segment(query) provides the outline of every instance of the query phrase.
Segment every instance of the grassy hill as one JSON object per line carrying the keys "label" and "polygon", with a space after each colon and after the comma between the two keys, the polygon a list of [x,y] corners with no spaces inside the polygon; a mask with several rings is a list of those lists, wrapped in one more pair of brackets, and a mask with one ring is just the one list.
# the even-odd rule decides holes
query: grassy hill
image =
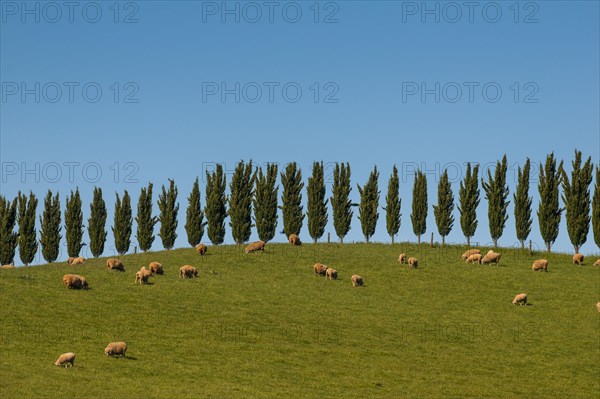
{"label": "grassy hill", "polygon": [[[244,254],[241,246],[211,247],[203,259],[190,249],[124,256],[127,272],[110,272],[105,267],[106,259],[88,260],[84,265],[72,267],[62,263],[0,271],[0,398],[49,397],[84,397],[297,398],[513,398],[517,397],[560,398],[596,398],[600,389],[600,315],[594,307],[600,299],[600,269],[592,266],[594,259],[587,259],[585,267],[574,266],[568,255],[551,255],[548,273],[531,271],[532,258],[519,251],[504,249],[500,266],[467,265],[458,258],[464,248],[419,248],[409,244],[306,244],[299,248],[273,243],[264,253]],[[134,272],[153,260],[164,264],[166,275],[151,278],[151,286],[134,285]],[[86,276],[92,288],[88,291],[67,290],[62,284],[62,276],[69,271]],[[128,358],[109,358],[102,352],[108,342],[120,340],[128,343]],[[327,281],[311,272],[316,260],[338,269],[339,281]],[[75,368],[64,369],[53,365],[59,354],[70,351],[76,352]],[[180,281],[177,269],[187,263],[200,269],[200,278]],[[400,251],[419,258],[421,267],[415,271],[396,262]],[[511,301],[517,293],[527,292],[532,306],[512,306]],[[356,272],[364,277],[365,287],[352,288],[349,277]]]}

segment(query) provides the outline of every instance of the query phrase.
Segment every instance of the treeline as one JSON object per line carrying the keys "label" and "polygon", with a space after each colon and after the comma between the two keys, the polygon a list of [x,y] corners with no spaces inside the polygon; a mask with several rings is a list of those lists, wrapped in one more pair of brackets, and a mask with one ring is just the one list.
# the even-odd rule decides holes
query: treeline
{"label": "treeline", "polygon": [[[295,162],[291,163],[280,173],[277,164],[268,164],[264,168],[242,161],[237,164],[226,195],[227,181],[222,165],[217,165],[214,171],[206,172],[205,205],[203,209],[198,177],[187,200],[185,229],[189,245],[197,246],[206,234],[214,246],[223,243],[226,235],[226,218],[234,243],[241,244],[247,242],[254,226],[260,239],[267,242],[275,238],[279,208],[283,219],[283,235],[299,234],[306,217],[309,235],[315,243],[323,236],[329,217],[330,204],[335,232],[341,243],[350,230],[355,206],[366,242],[374,235],[379,218],[380,205],[385,212],[386,229],[393,242],[400,228],[402,216],[398,169],[394,166],[388,182],[385,204],[380,204],[379,173],[376,165],[363,185],[357,185],[360,203],[352,203],[351,169],[348,163],[336,164],[333,173],[332,196],[327,199],[324,162],[314,162],[305,190],[301,170]],[[540,200],[537,212],[540,233],[549,251],[558,236],[561,217],[565,211],[569,238],[576,253],[586,241],[591,221],[595,243],[600,247],[600,167],[596,167],[593,197],[589,193],[594,167],[590,157],[583,163],[581,151],[576,151],[570,175],[551,153],[540,167],[538,186]],[[437,201],[433,208],[437,229],[443,243],[454,227],[454,207],[458,207],[460,226],[468,246],[478,227],[477,213],[482,189],[488,205],[489,232],[495,246],[504,232],[511,200],[507,179],[507,159],[505,155],[486,176],[479,178],[479,165],[467,164],[466,173],[459,184],[457,204],[446,169],[438,182]],[[0,196],[0,264],[12,264],[18,247],[22,264],[32,263],[40,245],[43,258],[48,262],[56,262],[63,235],[59,194],[48,191],[40,218],[39,242],[35,228],[38,200],[32,193],[28,195],[20,193],[12,201]],[[166,250],[172,249],[176,241],[179,209],[177,185],[170,179],[168,187],[163,186],[157,200],[159,215],[153,215],[153,184],[142,188],[138,199],[135,219],[137,228],[135,237],[142,252],[150,249],[156,237],[155,226],[160,225],[158,236]],[[91,253],[94,257],[102,256],[107,238],[107,209],[101,188],[94,188],[89,218],[85,227],[79,189],[67,196],[64,214],[64,230],[68,256],[77,257],[85,244],[83,238],[86,225]],[[516,235],[523,248],[532,230],[532,198],[529,194],[531,162],[528,158],[523,167],[518,167],[518,181],[513,195]],[[116,251],[121,255],[130,251],[134,220],[130,194],[125,190],[123,194],[116,193],[112,231]],[[428,202],[426,175],[419,170],[415,175],[412,195],[411,224],[418,243],[427,229]],[[304,191],[307,197],[307,210],[303,210],[302,199]],[[278,202],[279,193],[278,176],[282,187],[281,202]]]}

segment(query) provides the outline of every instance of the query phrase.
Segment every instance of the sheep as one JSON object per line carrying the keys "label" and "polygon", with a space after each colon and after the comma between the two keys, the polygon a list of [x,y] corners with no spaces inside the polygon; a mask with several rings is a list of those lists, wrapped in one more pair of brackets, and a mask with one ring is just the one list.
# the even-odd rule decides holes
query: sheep
{"label": "sheep", "polygon": [[313,269],[316,274],[323,276],[325,276],[328,269],[328,267],[320,263],[316,263],[313,265]]}
{"label": "sheep", "polygon": [[302,243],[299,236],[295,234],[290,234],[288,238],[289,243],[294,246],[298,246],[302,245]]}
{"label": "sheep", "polygon": [[464,260],[466,260],[469,256],[481,253],[479,249],[469,249],[461,255],[461,258]]}
{"label": "sheep", "polygon": [[594,264],[593,265],[593,266],[598,267],[600,266],[600,259],[596,260]]}
{"label": "sheep", "polygon": [[533,271],[544,270],[542,271],[547,271],[548,263],[548,261],[544,259],[538,259],[533,262],[532,269]]}
{"label": "sheep", "polygon": [[418,259],[414,258],[415,257],[410,257],[408,260],[408,264],[411,268],[416,269],[418,266]]}
{"label": "sheep", "polygon": [[142,267],[135,275],[135,280],[134,284],[140,283],[141,284],[148,284],[148,278],[152,276],[152,272],[144,267]]}
{"label": "sheep", "polygon": [[326,278],[330,280],[336,280],[337,278],[337,272],[335,269],[331,268],[327,268],[326,273]]}
{"label": "sheep", "polygon": [[600,313],[600,303],[599,301],[596,305],[596,307],[599,313]]}
{"label": "sheep", "polygon": [[127,348],[127,344],[124,342],[112,342],[107,345],[107,346],[104,351],[107,356],[115,356],[119,355],[125,357],[126,355]]}
{"label": "sheep", "polygon": [[516,295],[512,302],[513,305],[519,304],[520,305],[527,305],[527,294],[523,293]]}
{"label": "sheep", "polygon": [[573,264],[582,265],[584,261],[584,255],[579,253],[575,253],[577,254],[573,255],[572,262],[573,260]]}
{"label": "sheep", "polygon": [[189,278],[198,277],[198,272],[196,268],[190,265],[183,265],[179,270],[179,277],[182,278]]}
{"label": "sheep", "polygon": [[106,264],[108,269],[111,270],[118,270],[124,272],[125,268],[121,260],[113,258],[109,258]]}
{"label": "sheep", "polygon": [[76,265],[83,264],[85,262],[85,258],[81,257],[77,257],[73,259],[72,260],[70,264],[70,265],[74,266]]}
{"label": "sheep", "polygon": [[75,356],[76,355],[72,352],[67,352],[69,353],[65,353],[61,354],[54,364],[57,366],[64,366],[66,369],[69,365],[72,367],[74,366]]}
{"label": "sheep", "polygon": [[89,288],[89,284],[83,276],[72,274],[67,274],[63,276],[63,281],[64,285],[68,288],[77,289],[87,289]]}
{"label": "sheep", "polygon": [[15,266],[11,264],[6,264],[8,265],[2,265],[0,268],[1,269],[7,270],[11,269],[15,269]]}
{"label": "sheep", "polygon": [[207,246],[205,244],[199,243],[195,248],[199,255],[203,256],[206,254],[207,250]]}
{"label": "sheep", "polygon": [[71,265],[74,260],[75,260],[75,257],[69,257],[67,260],[67,265]]}
{"label": "sheep", "polygon": [[466,260],[466,263],[470,263],[474,264],[475,263],[479,263],[482,257],[483,256],[479,253],[477,254],[473,254],[469,256]]}
{"label": "sheep", "polygon": [[361,276],[356,274],[351,276],[352,285],[353,287],[362,286],[363,284],[363,280]]}
{"label": "sheep", "polygon": [[158,262],[151,262],[149,265],[149,269],[152,274],[152,275],[156,274],[163,275],[164,273],[163,265]]}
{"label": "sheep", "polygon": [[406,263],[406,255],[405,253],[401,253],[399,256],[398,261],[399,263],[404,264]]}
{"label": "sheep", "polygon": [[490,250],[487,254],[482,257],[479,261],[480,264],[485,264],[494,263],[498,265],[500,260],[501,254],[499,253],[494,252]]}
{"label": "sheep", "polygon": [[246,253],[250,253],[255,252],[260,250],[264,252],[265,244],[267,244],[263,241],[259,241],[251,243],[246,247],[245,252]]}

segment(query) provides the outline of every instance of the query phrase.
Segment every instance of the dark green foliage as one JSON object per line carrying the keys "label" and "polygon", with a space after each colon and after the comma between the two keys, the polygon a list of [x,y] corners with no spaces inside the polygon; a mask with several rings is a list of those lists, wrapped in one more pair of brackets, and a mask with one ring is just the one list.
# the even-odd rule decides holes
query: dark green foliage
{"label": "dark green foliage", "polygon": [[561,181],[560,172],[563,164],[562,160],[557,170],[556,160],[553,152],[547,156],[545,165],[540,164],[540,169],[538,187],[540,198],[540,203],[537,213],[540,231],[542,237],[547,247],[547,251],[550,252],[552,246],[558,235],[561,216],[563,209],[559,205],[559,186]]}
{"label": "dark green foliage", "polygon": [[395,236],[398,232],[401,224],[401,200],[399,197],[399,179],[397,167],[394,165],[392,174],[388,183],[388,189],[386,197],[386,206],[384,209],[386,212],[386,225],[387,231],[391,238],[392,243],[394,243]]}
{"label": "dark green foliage", "polygon": [[596,166],[595,180],[594,191],[592,205],[592,221],[594,241],[600,250],[600,166]]}
{"label": "dark green foliage", "polygon": [[313,165],[312,176],[308,178],[307,193],[307,222],[310,235],[315,243],[324,233],[328,218],[328,214],[327,207],[328,199],[326,199],[326,190],[324,178],[324,167],[323,162],[314,162]]}
{"label": "dark green foliage", "polygon": [[60,243],[62,237],[60,233],[61,231],[61,213],[59,196],[58,192],[55,197],[52,197],[52,193],[49,189],[44,201],[44,210],[40,220],[41,227],[40,234],[40,242],[42,250],[42,255],[48,263],[54,262],[59,257]]}
{"label": "dark green foliage", "polygon": [[493,178],[489,169],[488,170],[487,182],[482,178],[482,186],[485,192],[485,197],[488,202],[488,218],[490,234],[496,248],[499,240],[498,239],[502,236],[505,225],[508,218],[507,209],[510,201],[506,201],[509,195],[509,189],[506,181],[507,167],[507,158],[505,154],[501,162],[497,162]]}
{"label": "dark green foliage", "polygon": [[438,204],[433,206],[434,214],[438,232],[442,238],[442,245],[445,245],[445,237],[450,234],[453,227],[454,219],[453,213],[454,207],[454,198],[450,182],[449,181],[447,168],[442,175],[438,187]]}
{"label": "dark green foliage", "polygon": [[34,194],[30,191],[29,202],[26,195],[19,193],[19,209],[18,220],[19,230],[18,241],[20,258],[23,264],[27,266],[34,260],[38,247],[37,236],[35,226],[38,201]]}
{"label": "dark green foliage", "polygon": [[102,189],[96,187],[94,188],[93,199],[90,208],[90,217],[88,220],[88,233],[90,240],[90,251],[94,257],[99,257],[104,252],[104,248],[107,237],[106,225],[107,213],[106,205],[102,195]]}
{"label": "dark green foliage", "polygon": [[421,235],[426,232],[426,220],[428,211],[427,188],[427,183],[426,176],[419,170],[415,175],[413,190],[412,207],[411,220],[414,234],[418,237],[418,242],[420,245],[421,239]]}
{"label": "dark green foliage", "polygon": [[278,164],[267,164],[266,169],[266,176],[263,172],[262,168],[259,168],[257,177],[253,203],[254,209],[254,220],[257,230],[258,235],[260,240],[267,242],[273,239],[275,234],[278,220],[277,209],[278,211],[278,187],[276,186],[277,180],[278,168]]}
{"label": "dark green foliage", "polygon": [[77,188],[74,194],[71,190],[71,195],[66,198],[66,207],[64,216],[65,220],[65,229],[67,245],[67,253],[69,257],[78,257],[81,249],[84,245],[82,241],[84,229],[83,223],[82,202],[78,189]]}
{"label": "dark green foliage", "polygon": [[208,227],[207,232],[210,240],[215,246],[223,243],[225,236],[225,218],[228,216],[226,207],[227,203],[227,198],[225,194],[226,186],[226,178],[221,164],[217,164],[215,172],[210,173],[206,171],[207,184],[206,187],[206,203],[205,212],[207,219],[207,223]]}
{"label": "dark green foliage", "polygon": [[523,168],[524,169],[518,168],[518,181],[515,194],[513,195],[514,203],[514,207],[515,223],[517,239],[519,240],[523,249],[525,246],[525,241],[528,237],[531,231],[532,221],[532,199],[529,195],[530,165],[530,161],[528,158]]}
{"label": "dark green foliage", "polygon": [[241,244],[247,242],[251,236],[252,220],[252,199],[254,192],[254,185],[255,173],[252,161],[246,164],[241,160],[237,165],[230,184],[229,213],[230,219],[229,224],[231,228],[232,236],[236,244]]}
{"label": "dark green foliage", "polygon": [[342,243],[344,238],[350,230],[353,213],[352,208],[352,203],[349,197],[351,192],[351,171],[349,163],[336,164],[334,171],[334,178],[331,201],[333,216],[334,227],[337,235]]}
{"label": "dark green foliage", "polygon": [[179,205],[177,201],[178,190],[173,179],[169,179],[170,184],[168,192],[163,185],[162,188],[162,192],[159,196],[158,204],[160,212],[159,220],[161,224],[159,236],[165,249],[168,250],[173,249],[177,236],[176,230],[178,225],[177,214],[178,216]]}
{"label": "dark green foliage", "polygon": [[132,211],[130,197],[127,191],[125,190],[122,201],[116,193],[116,197],[113,228],[112,229],[114,236],[115,250],[121,255],[122,255],[128,252],[131,244],[132,224],[133,220],[132,215]]}
{"label": "dark green foliage", "polygon": [[14,231],[17,220],[18,196],[12,202],[3,197],[0,196],[0,264],[13,264],[15,256],[18,238],[18,233]]}
{"label": "dark green foliage", "polygon": [[147,188],[143,187],[141,190],[137,206],[137,215],[135,219],[137,226],[137,233],[136,238],[138,242],[140,249],[145,252],[150,250],[155,239],[154,231],[154,227],[158,220],[157,216],[152,216],[152,210],[153,204],[152,200],[153,184],[150,182]]}
{"label": "dark green foliage", "polygon": [[470,238],[475,234],[478,224],[476,211],[480,201],[479,194],[478,175],[479,165],[475,165],[472,170],[470,162],[468,163],[465,178],[461,181],[459,191],[459,205],[458,207],[460,214],[461,229],[467,240],[467,245],[470,246]]}
{"label": "dark green foliage", "polygon": [[198,178],[196,178],[192,190],[188,199],[188,206],[186,212],[186,221],[185,228],[189,244],[193,247],[197,246],[201,241],[204,234],[204,228],[207,223],[204,220],[204,213],[201,206],[201,197]]}
{"label": "dark green foliage", "polygon": [[379,216],[378,211],[380,191],[378,189],[378,182],[379,174],[376,165],[371,173],[368,180],[363,187],[357,185],[360,196],[359,215],[358,217],[361,223],[362,232],[368,244],[370,238],[375,232],[378,219]]}
{"label": "dark green foliage", "polygon": [[288,237],[292,234],[299,235],[301,230],[304,218],[303,207],[301,206],[302,196],[301,192],[304,186],[302,179],[302,174],[296,163],[294,162],[288,164],[284,173],[281,173],[281,180],[283,188],[282,203],[281,207],[283,216],[283,233]]}
{"label": "dark green foliage", "polygon": [[559,171],[562,177],[562,198],[566,211],[566,220],[569,237],[574,247],[575,253],[579,253],[580,247],[586,242],[590,224],[590,194],[589,185],[591,184],[593,172],[593,167],[590,156],[582,166],[582,152],[575,150],[575,158],[572,163],[573,168],[570,179],[563,167]]}

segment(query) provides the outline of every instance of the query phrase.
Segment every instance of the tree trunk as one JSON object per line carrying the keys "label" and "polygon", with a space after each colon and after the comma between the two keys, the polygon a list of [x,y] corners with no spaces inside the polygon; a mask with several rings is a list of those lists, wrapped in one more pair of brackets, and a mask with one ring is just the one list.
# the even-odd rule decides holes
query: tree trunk
{"label": "tree trunk", "polygon": [[442,247],[444,247],[445,243],[445,236],[442,236]]}
{"label": "tree trunk", "polygon": [[574,247],[576,255],[578,252],[579,254],[579,249],[580,249],[579,245],[575,245]]}
{"label": "tree trunk", "polygon": [[432,231],[431,236],[430,243],[430,247],[432,247],[433,249],[434,245],[434,234]]}
{"label": "tree trunk", "polygon": [[493,239],[494,244],[494,248],[497,248],[498,244],[496,243],[498,243],[498,239]]}
{"label": "tree trunk", "polygon": [[340,236],[340,243],[343,244],[344,240],[344,239],[343,235],[341,238]]}
{"label": "tree trunk", "polygon": [[521,246],[524,251],[525,247],[524,240],[521,240]]}
{"label": "tree trunk", "polygon": [[466,237],[467,239],[467,248],[470,248],[470,237]]}
{"label": "tree trunk", "polygon": [[394,234],[393,236],[392,234],[391,239],[392,244],[394,244]]}
{"label": "tree trunk", "polygon": [[421,241],[421,237],[419,234],[418,239],[418,244],[420,247]]}
{"label": "tree trunk", "polygon": [[546,244],[547,248],[547,252],[550,253],[551,251],[551,243],[547,242]]}
{"label": "tree trunk", "polygon": [[369,243],[369,236],[365,236],[366,238],[366,243]]}

